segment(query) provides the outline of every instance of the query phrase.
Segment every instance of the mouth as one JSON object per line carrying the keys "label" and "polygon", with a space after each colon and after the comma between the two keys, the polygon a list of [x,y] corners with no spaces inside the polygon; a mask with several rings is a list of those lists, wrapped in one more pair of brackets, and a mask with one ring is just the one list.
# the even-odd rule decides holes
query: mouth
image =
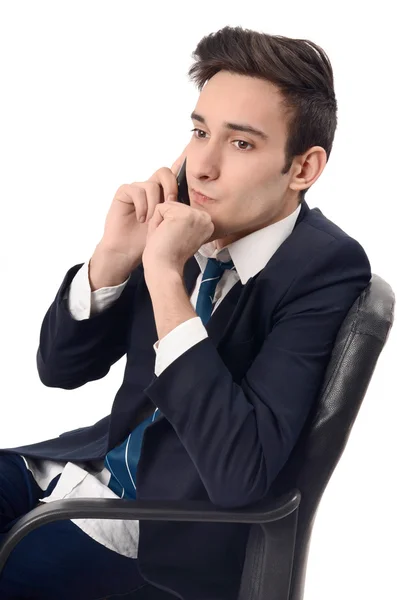
{"label": "mouth", "polygon": [[191,192],[193,195],[193,199],[200,204],[210,203],[211,202],[215,202],[216,200],[210,197],[204,195],[197,191],[192,188],[191,187]]}

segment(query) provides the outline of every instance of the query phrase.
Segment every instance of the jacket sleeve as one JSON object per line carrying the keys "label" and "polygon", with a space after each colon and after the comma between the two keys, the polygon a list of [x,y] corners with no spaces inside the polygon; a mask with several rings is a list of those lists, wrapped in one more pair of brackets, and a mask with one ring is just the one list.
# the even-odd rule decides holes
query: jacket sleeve
{"label": "jacket sleeve", "polygon": [[156,355],[155,368],[155,374],[158,378],[162,372],[175,360],[181,355],[189,350],[195,344],[208,337],[207,331],[200,317],[194,317],[180,324],[160,340],[153,345]]}
{"label": "jacket sleeve", "polygon": [[264,497],[292,451],[320,389],[338,331],[351,306],[370,281],[371,271],[368,259],[360,244],[351,238],[330,240],[322,253],[316,253],[297,275],[273,313],[272,329],[260,346],[251,365],[238,386],[209,337],[203,339],[174,361],[152,382],[145,392],[173,426],[196,468],[211,501],[222,507],[241,507],[260,501]]}
{"label": "jacket sleeve", "polygon": [[122,284],[115,286],[101,288],[91,292],[89,277],[89,261],[87,261],[78,271],[74,277],[67,293],[69,311],[75,320],[81,320],[92,317],[93,315],[101,312],[113,304],[120,296],[127,284],[129,277]]}
{"label": "jacket sleeve", "polygon": [[67,293],[74,277],[84,263],[73,266],[67,273],[55,297],[44,318],[41,328],[39,346],[37,353],[37,366],[40,379],[45,386],[66,389],[75,389],[90,381],[102,378],[109,372],[111,366],[127,352],[129,340],[130,326],[133,310],[135,292],[143,276],[143,269],[141,264],[132,273],[120,296],[111,306],[87,319],[75,320],[69,311]]}

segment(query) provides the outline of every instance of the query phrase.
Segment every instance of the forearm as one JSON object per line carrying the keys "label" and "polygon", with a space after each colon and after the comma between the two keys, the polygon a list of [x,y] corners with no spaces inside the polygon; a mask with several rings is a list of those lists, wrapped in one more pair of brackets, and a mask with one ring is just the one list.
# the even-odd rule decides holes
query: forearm
{"label": "forearm", "polygon": [[175,271],[167,271],[163,269],[149,275],[145,274],[147,285],[152,302],[157,332],[159,341],[181,324],[190,319],[197,317],[186,291],[182,277]]}
{"label": "forearm", "polygon": [[[231,374],[210,338],[208,336],[170,364],[168,368],[145,389],[145,393],[171,424],[195,466],[211,500],[216,505],[227,507],[239,507],[249,505],[262,499],[268,489],[274,463],[283,458],[282,447],[284,437],[279,432],[274,416],[263,403],[258,402],[257,393],[246,384],[239,386],[234,382]],[[265,444],[262,444],[261,431],[265,437]]]}
{"label": "forearm", "polygon": [[88,381],[96,380],[106,375],[110,368],[128,349],[129,323],[133,314],[135,292],[144,275],[139,269],[133,272],[121,296],[114,305],[96,316],[75,321],[69,310],[65,296],[81,265],[77,265],[68,271],[54,300],[44,317],[40,333],[40,342],[37,357],[37,365],[41,381],[47,386],[73,389],[82,385]]}

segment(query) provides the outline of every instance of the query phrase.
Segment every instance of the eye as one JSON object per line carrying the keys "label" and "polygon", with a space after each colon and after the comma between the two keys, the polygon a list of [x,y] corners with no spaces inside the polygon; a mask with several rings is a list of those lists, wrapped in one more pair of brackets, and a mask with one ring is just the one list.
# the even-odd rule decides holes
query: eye
{"label": "eye", "polygon": [[[246,144],[252,148],[253,148],[253,145],[243,140],[236,140],[232,143],[236,142],[239,143]],[[238,149],[244,150],[247,148],[241,148],[241,147]]]}
{"label": "eye", "polygon": [[[247,142],[243,140],[234,140],[233,143],[237,142],[238,143],[246,144],[247,145],[252,149],[254,148],[253,144]],[[193,128],[195,129],[190,130],[194,133],[198,132],[199,133],[204,133],[206,136],[206,132],[197,128]],[[195,135],[194,137],[195,137],[198,139],[205,139],[205,137],[203,137]],[[237,149],[239,149],[245,151],[248,149],[246,148],[241,148],[241,147]]]}
{"label": "eye", "polygon": [[[205,133],[205,132],[197,128],[195,128],[190,131],[195,132]],[[198,137],[198,139],[205,139],[203,138],[202,138]],[[197,138],[197,136],[193,136],[195,137]]]}

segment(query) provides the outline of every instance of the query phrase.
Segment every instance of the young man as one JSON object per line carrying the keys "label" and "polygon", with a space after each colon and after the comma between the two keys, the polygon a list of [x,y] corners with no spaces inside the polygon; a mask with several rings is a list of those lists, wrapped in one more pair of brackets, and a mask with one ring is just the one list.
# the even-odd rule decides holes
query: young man
{"label": "young man", "polygon": [[[310,42],[228,27],[200,41],[190,73],[201,92],[192,115],[193,137],[171,169],[160,168],[147,182],[121,185],[107,215],[104,233],[89,262],[69,269],[43,322],[37,359],[40,380],[46,385],[70,390],[105,376],[114,362],[127,354],[125,374],[110,415],[93,425],[41,443],[3,451],[0,457],[2,532],[6,532],[17,519],[41,501],[82,496],[152,499],[206,499],[221,507],[243,507],[263,499],[291,453],[319,391],[337,332],[350,307],[371,280],[370,263],[361,245],[304,200],[304,194],[321,175],[331,151],[337,121],[332,69],[324,50]],[[176,597],[197,600],[237,598],[248,530],[244,525],[80,520],[49,524],[33,532],[16,547],[0,580],[0,598],[82,598],[86,600],[130,592],[132,597]],[[190,206],[176,202],[176,175],[185,157]]]}

